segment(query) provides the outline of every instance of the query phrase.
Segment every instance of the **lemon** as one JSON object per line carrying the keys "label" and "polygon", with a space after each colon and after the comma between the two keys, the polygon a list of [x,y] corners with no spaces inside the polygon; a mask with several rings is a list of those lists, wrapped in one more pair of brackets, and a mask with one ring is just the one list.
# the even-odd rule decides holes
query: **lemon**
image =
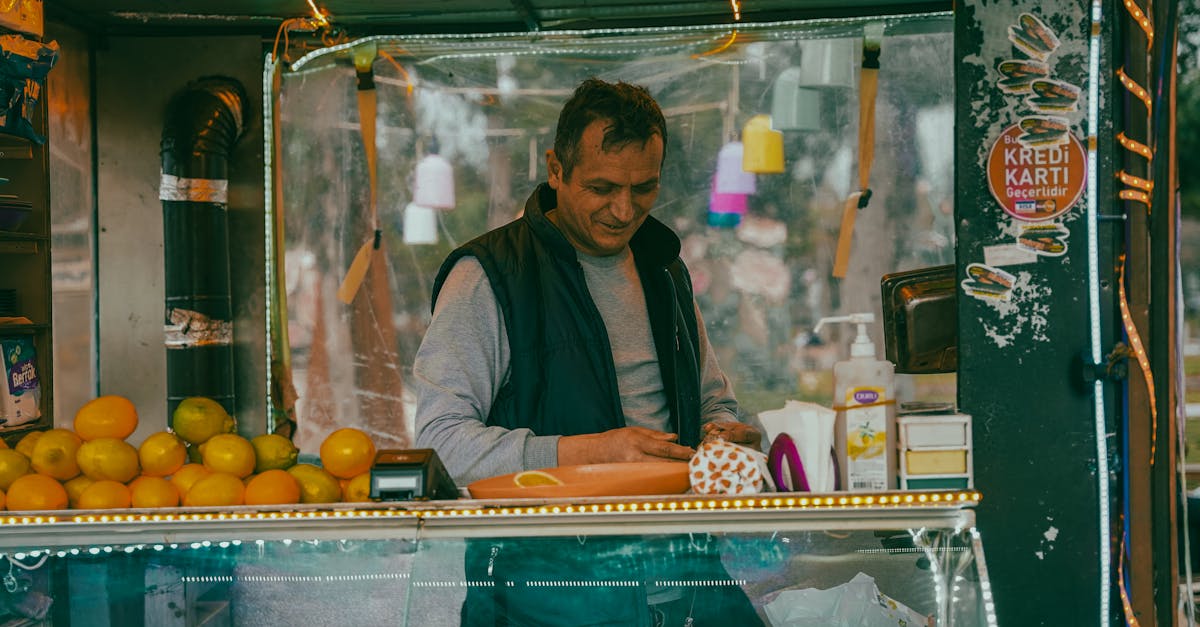
{"label": "lemon", "polygon": [[11,449],[0,449],[0,490],[8,490],[11,484],[18,478],[29,473],[31,468],[30,460],[26,456],[15,450]]}
{"label": "lemon", "polygon": [[189,397],[180,402],[172,414],[172,429],[179,437],[192,444],[201,444],[217,434],[234,432],[236,425],[235,421],[221,405],[212,399],[201,397]]}
{"label": "lemon", "polygon": [[349,480],[343,491],[343,502],[370,502],[371,474],[369,471],[356,476]]}
{"label": "lemon", "polygon": [[254,476],[247,484],[245,492],[245,505],[292,504],[300,502],[301,494],[299,482],[289,473],[280,469],[270,469]]}
{"label": "lemon", "polygon": [[331,433],[321,444],[319,452],[323,468],[335,477],[348,479],[370,470],[374,460],[376,451],[374,443],[368,435],[359,429],[351,428],[342,428]]}
{"label": "lemon", "polygon": [[81,474],[63,483],[63,485],[67,493],[70,506],[74,508],[78,507],[79,499],[85,489],[96,481],[85,475]]}
{"label": "lemon", "polygon": [[138,416],[134,404],[127,398],[116,395],[105,395],[94,399],[84,404],[77,412],[74,419],[73,429],[85,442],[99,438],[109,438],[124,439],[133,433],[138,424]]}
{"label": "lemon", "polygon": [[195,506],[231,506],[243,504],[244,500],[245,486],[240,478],[226,473],[214,472],[200,479],[189,489],[184,497],[183,504],[190,507]]}
{"label": "lemon", "polygon": [[297,448],[290,439],[278,434],[265,434],[254,437],[251,441],[256,457],[255,472],[261,473],[267,470],[278,469],[283,470],[295,464],[299,453]]}
{"label": "lemon", "polygon": [[199,446],[204,466],[210,470],[230,474],[240,478],[250,475],[255,470],[255,451],[251,443],[239,435],[226,433],[215,435]]}
{"label": "lemon", "polygon": [[341,498],[341,489],[336,478],[324,469],[310,464],[297,464],[286,470],[299,482],[301,493],[301,503],[329,503],[338,502]]}
{"label": "lemon", "polygon": [[14,448],[28,457],[31,458],[33,454],[33,449],[38,439],[43,435],[44,431],[33,431],[28,433],[20,439]]}
{"label": "lemon", "polygon": [[81,472],[76,460],[76,455],[82,443],[81,439],[74,432],[64,429],[52,429],[45,432],[36,442],[30,459],[33,467],[37,472],[58,480],[63,481],[73,478]]}
{"label": "lemon", "polygon": [[131,445],[120,439],[105,437],[84,442],[79,448],[76,458],[80,470],[87,476],[95,480],[112,480],[124,484],[138,475],[139,471],[138,451]]}
{"label": "lemon", "polygon": [[131,503],[131,496],[129,488],[122,483],[111,480],[98,480],[84,489],[78,500],[78,508],[83,509],[117,509],[128,508]]}
{"label": "lemon", "polygon": [[47,510],[58,510],[65,509],[68,505],[68,497],[65,489],[59,482],[48,476],[34,473],[25,475],[14,481],[6,492],[7,510],[14,511]]}
{"label": "lemon", "polygon": [[514,483],[519,486],[524,487],[555,485],[563,485],[562,481],[550,474],[539,470],[530,470],[517,473],[514,477]]}
{"label": "lemon", "polygon": [[161,477],[171,475],[184,465],[188,460],[188,451],[183,441],[173,433],[166,431],[161,431],[150,435],[142,443],[138,449],[138,457],[144,475]]}
{"label": "lemon", "polygon": [[142,475],[129,484],[131,495],[131,507],[138,508],[174,507],[180,504],[180,497],[178,489],[168,480],[160,476],[150,476]]}
{"label": "lemon", "polygon": [[190,488],[199,480],[211,474],[210,470],[201,464],[197,463],[189,463],[182,467],[171,476],[171,482],[178,490],[181,498],[185,497]]}

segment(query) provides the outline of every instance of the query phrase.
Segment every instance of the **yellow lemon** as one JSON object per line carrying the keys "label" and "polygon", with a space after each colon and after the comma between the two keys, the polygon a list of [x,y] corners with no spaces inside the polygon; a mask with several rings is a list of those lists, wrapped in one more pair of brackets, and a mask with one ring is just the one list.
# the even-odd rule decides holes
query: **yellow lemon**
{"label": "yellow lemon", "polygon": [[244,500],[245,486],[239,477],[225,473],[215,472],[198,480],[184,496],[183,504],[190,507],[201,506],[231,506],[243,504]]}
{"label": "yellow lemon", "polygon": [[172,429],[179,437],[192,444],[201,444],[217,434],[232,433],[235,429],[236,423],[223,406],[211,399],[203,397],[189,397],[180,402],[172,414]]}
{"label": "yellow lemon", "polygon": [[75,508],[79,507],[78,503],[83,491],[96,481],[85,475],[81,474],[76,477],[62,483],[68,495],[68,500],[71,507]]}
{"label": "yellow lemon", "polygon": [[15,480],[6,493],[7,507],[10,511],[56,510],[65,509],[68,505],[68,497],[65,489],[59,482],[48,476],[34,473],[25,475]]}
{"label": "yellow lemon", "polygon": [[298,456],[299,451],[290,439],[278,434],[265,434],[254,437],[251,441],[256,457],[255,473],[273,469],[285,469],[295,464]]}
{"label": "yellow lemon", "polygon": [[30,460],[26,456],[15,450],[11,449],[0,449],[0,490],[7,490],[12,483],[18,478],[29,473],[31,468]]}
{"label": "yellow lemon", "polygon": [[189,490],[198,480],[207,476],[213,472],[201,464],[195,463],[188,463],[183,466],[171,476],[170,481],[175,485],[179,492],[181,498],[185,497]]}
{"label": "yellow lemon", "polygon": [[184,465],[188,460],[188,452],[185,444],[180,438],[171,432],[161,431],[150,435],[142,443],[138,449],[138,458],[144,475],[162,477],[171,475]]}
{"label": "yellow lemon", "polygon": [[133,446],[121,439],[105,437],[83,442],[77,453],[76,459],[83,474],[95,480],[112,480],[124,484],[138,475],[139,471],[138,451]]}
{"label": "yellow lemon", "polygon": [[108,479],[95,481],[84,490],[78,499],[78,508],[83,509],[119,509],[128,508],[131,503],[131,494],[129,488],[122,483]]}
{"label": "yellow lemon", "polygon": [[282,469],[270,469],[254,476],[246,485],[245,498],[245,505],[289,504],[299,503],[301,496],[299,483],[292,475]]}
{"label": "yellow lemon", "polygon": [[351,478],[343,489],[343,502],[369,502],[373,499],[370,498],[370,473],[369,471]]}
{"label": "yellow lemon", "polygon": [[76,461],[76,455],[82,443],[81,439],[74,433],[66,429],[52,429],[45,432],[36,442],[30,459],[33,467],[37,472],[61,481],[70,479],[80,474],[80,469]]}
{"label": "yellow lemon", "polygon": [[356,428],[342,428],[331,433],[321,444],[319,452],[323,468],[335,477],[348,479],[370,470],[374,460],[376,451],[374,443],[367,434]]}
{"label": "yellow lemon", "polygon": [[133,433],[138,424],[138,416],[134,404],[127,398],[117,395],[105,395],[94,399],[84,404],[76,413],[73,426],[75,433],[86,442],[100,438],[109,438],[124,439]]}
{"label": "yellow lemon", "polygon": [[142,475],[129,484],[131,495],[131,506],[135,508],[145,508],[174,507],[179,505],[180,497],[178,489],[168,480],[160,476],[152,476]]}
{"label": "yellow lemon", "polygon": [[555,485],[563,485],[562,481],[550,474],[539,470],[530,470],[517,473],[514,477],[514,483],[519,486],[524,487]]}
{"label": "yellow lemon", "polygon": [[338,502],[341,498],[341,489],[336,478],[324,469],[310,464],[297,464],[286,470],[299,482],[301,494],[300,503],[329,503]]}
{"label": "yellow lemon", "polygon": [[200,448],[204,466],[215,472],[222,472],[242,478],[251,474],[255,468],[255,451],[251,443],[241,436],[234,434],[220,434],[214,436],[202,444]]}
{"label": "yellow lemon", "polygon": [[38,439],[43,435],[44,431],[33,431],[28,433],[20,439],[14,448],[31,459],[34,447]]}

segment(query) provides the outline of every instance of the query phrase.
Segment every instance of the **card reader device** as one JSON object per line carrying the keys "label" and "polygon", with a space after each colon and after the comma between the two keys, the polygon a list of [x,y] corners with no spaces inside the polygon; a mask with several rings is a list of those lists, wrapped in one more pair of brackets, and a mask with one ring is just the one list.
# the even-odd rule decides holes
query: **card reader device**
{"label": "card reader device", "polygon": [[459,498],[459,492],[434,449],[386,449],[378,451],[370,474],[370,498],[384,501],[431,500],[447,500]]}

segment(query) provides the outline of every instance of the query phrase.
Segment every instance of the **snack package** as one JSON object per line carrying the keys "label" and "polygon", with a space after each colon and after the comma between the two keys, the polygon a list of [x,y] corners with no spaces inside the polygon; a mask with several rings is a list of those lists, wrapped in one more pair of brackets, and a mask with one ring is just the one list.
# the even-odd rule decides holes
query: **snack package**
{"label": "snack package", "polygon": [[33,339],[29,337],[19,336],[15,337],[0,338],[0,374],[3,374],[3,381],[0,385],[0,430],[32,422],[40,418],[40,385],[36,367],[36,356]]}

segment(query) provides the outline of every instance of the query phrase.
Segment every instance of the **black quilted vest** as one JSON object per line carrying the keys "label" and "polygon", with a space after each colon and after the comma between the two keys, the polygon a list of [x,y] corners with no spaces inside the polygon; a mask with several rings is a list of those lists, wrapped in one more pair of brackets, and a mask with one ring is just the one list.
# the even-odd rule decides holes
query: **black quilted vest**
{"label": "black quilted vest", "polygon": [[[607,330],[590,295],[575,250],[544,214],[556,205],[555,191],[543,183],[531,194],[521,218],[470,241],[451,253],[441,267],[432,290],[434,304],[450,268],[463,256],[476,256],[487,274],[505,323],[512,357],[510,378],[500,391],[485,424],[510,428],[529,428],[538,435],[574,435],[600,432],[625,425]],[[680,240],[662,223],[650,216],[629,243],[644,289],[650,323],[670,412],[672,429],[679,434],[679,444],[695,447],[699,442],[700,376],[698,337],[690,278],[680,257]]]}

